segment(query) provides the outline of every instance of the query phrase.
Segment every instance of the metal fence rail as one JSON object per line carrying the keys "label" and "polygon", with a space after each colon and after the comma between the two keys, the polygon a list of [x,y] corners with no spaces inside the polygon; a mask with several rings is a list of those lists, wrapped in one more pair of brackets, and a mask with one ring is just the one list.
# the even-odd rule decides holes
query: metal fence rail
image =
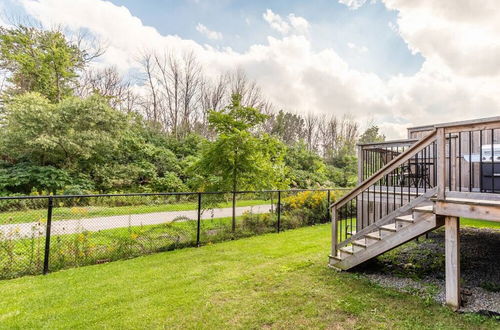
{"label": "metal fence rail", "polygon": [[12,278],[24,275],[46,273],[60,269],[107,262],[157,252],[268,233],[281,231],[329,221],[328,205],[348,188],[333,188],[331,189],[216,192],[72,195],[34,196],[16,196],[0,197],[0,279]]}

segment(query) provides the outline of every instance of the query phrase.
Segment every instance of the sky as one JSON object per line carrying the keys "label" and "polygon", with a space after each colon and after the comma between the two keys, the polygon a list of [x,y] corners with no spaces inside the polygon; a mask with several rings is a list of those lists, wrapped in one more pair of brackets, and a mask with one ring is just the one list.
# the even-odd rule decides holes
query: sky
{"label": "sky", "polygon": [[406,129],[411,126],[500,115],[500,14],[496,0],[253,0],[110,0],[0,0],[0,25],[8,25],[12,18],[26,18],[47,27],[62,26],[69,30],[84,30],[105,42],[108,51],[93,65],[100,66],[113,65],[127,76],[139,69],[138,56],[145,51],[194,52],[210,76],[241,67],[262,88],[263,94],[271,100],[277,108],[304,114],[309,112],[351,116],[365,126],[372,122],[379,125],[388,138],[404,138]]}

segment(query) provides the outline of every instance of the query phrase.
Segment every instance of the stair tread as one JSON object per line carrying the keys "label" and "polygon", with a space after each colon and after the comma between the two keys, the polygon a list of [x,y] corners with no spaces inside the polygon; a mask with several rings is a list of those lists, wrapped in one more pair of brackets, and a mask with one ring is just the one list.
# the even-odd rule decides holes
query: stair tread
{"label": "stair tread", "polygon": [[381,239],[380,234],[378,231],[376,231],[365,235],[365,237],[370,237],[368,238],[376,239],[380,240]]}
{"label": "stair tread", "polygon": [[353,241],[352,244],[355,245],[363,247],[366,247],[367,245],[364,239],[360,239],[360,240]]}
{"label": "stair tread", "polygon": [[337,254],[334,256],[329,256],[332,258],[339,261],[341,261],[344,259],[339,255],[341,254]]}
{"label": "stair tread", "polygon": [[382,230],[395,231],[393,232],[397,231],[396,224],[394,223],[386,225],[380,227],[381,231]]}
{"label": "stair tread", "polygon": [[347,247],[343,247],[339,250],[341,251],[352,254],[354,253],[353,247],[351,246],[345,246]]}
{"label": "stair tread", "polygon": [[433,213],[433,205],[428,205],[426,206],[420,206],[413,208],[413,211],[422,212]]}
{"label": "stair tread", "polygon": [[397,220],[409,222],[414,222],[414,219],[412,215],[406,215],[404,216],[400,216],[395,219]]}

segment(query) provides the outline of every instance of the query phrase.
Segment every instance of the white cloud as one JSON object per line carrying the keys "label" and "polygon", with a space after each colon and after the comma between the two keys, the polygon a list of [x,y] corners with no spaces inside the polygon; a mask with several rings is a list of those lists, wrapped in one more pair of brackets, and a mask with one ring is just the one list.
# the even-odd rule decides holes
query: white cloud
{"label": "white cloud", "polygon": [[283,35],[286,35],[290,33],[295,34],[307,34],[309,27],[309,22],[304,18],[296,15],[292,13],[288,15],[286,19],[282,18],[279,14],[275,14],[271,9],[267,9],[263,16],[264,20],[269,24],[271,28],[277,31]]}
{"label": "white cloud", "polygon": [[347,6],[352,9],[356,9],[362,6],[367,0],[338,0],[339,2]]}
{"label": "white cloud", "polygon": [[208,29],[206,26],[200,23],[198,23],[195,29],[209,39],[214,40],[219,40],[223,38],[223,37],[222,33]]}
{"label": "white cloud", "polygon": [[288,18],[290,22],[291,27],[297,32],[301,34],[305,34],[308,32],[309,28],[309,22],[304,18],[299,16],[295,16],[295,14],[291,13],[293,14],[289,14]]}
{"label": "white cloud", "polygon": [[368,48],[365,46],[360,46],[355,44],[351,42],[350,42],[347,44],[349,48],[354,50],[360,53],[366,53],[368,52]]}
{"label": "white cloud", "polygon": [[84,28],[109,43],[108,51],[101,59],[104,64],[114,64],[124,71],[137,68],[136,56],[145,50],[193,51],[211,74],[242,67],[258,83],[269,98],[279,107],[306,113],[312,111],[320,113],[351,114],[362,122],[372,119],[383,128],[389,139],[404,136],[406,126],[490,116],[500,113],[500,52],[498,47],[500,38],[500,11],[495,10],[497,0],[482,0],[480,4],[473,0],[453,0],[453,6],[440,1],[384,0],[388,8],[399,11],[395,27],[410,48],[421,53],[425,60],[419,72],[411,76],[396,76],[384,81],[375,74],[355,71],[331,48],[316,51],[306,33],[308,24],[291,14],[283,18],[269,10],[263,16],[275,30],[283,34],[280,38],[268,37],[266,43],[252,46],[244,52],[236,52],[229,49],[218,50],[177,36],[163,36],[154,28],[146,26],[126,8],[105,1],[93,0],[21,0],[28,13],[47,25],[60,24],[75,29]]}
{"label": "white cloud", "polygon": [[290,30],[290,26],[280,15],[276,14],[271,10],[267,9],[265,13],[263,15],[264,20],[269,23],[270,26],[275,30],[283,34],[287,34]]}

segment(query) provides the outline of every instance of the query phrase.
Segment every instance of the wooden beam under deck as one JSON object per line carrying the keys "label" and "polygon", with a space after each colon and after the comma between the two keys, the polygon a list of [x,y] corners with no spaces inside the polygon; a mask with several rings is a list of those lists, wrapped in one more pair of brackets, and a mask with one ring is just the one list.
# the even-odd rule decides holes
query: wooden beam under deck
{"label": "wooden beam under deck", "polygon": [[435,200],[435,207],[434,212],[439,215],[447,216],[471,218],[491,221],[500,222],[500,200],[482,200],[471,198],[448,197],[443,200]]}

